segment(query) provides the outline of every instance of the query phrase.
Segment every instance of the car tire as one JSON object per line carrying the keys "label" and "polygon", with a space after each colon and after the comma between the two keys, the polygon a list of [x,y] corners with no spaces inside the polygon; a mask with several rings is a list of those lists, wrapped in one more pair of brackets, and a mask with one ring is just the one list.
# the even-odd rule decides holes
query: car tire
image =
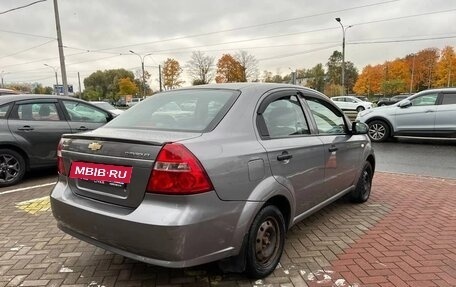
{"label": "car tire", "polygon": [[368,135],[370,139],[374,142],[383,142],[387,140],[390,136],[390,130],[389,126],[385,121],[379,120],[375,120],[368,123],[369,130],[368,131]]}
{"label": "car tire", "polygon": [[246,251],[246,266],[245,273],[251,278],[257,279],[265,277],[274,271],[280,260],[283,251],[285,238],[285,221],[283,216],[279,209],[273,205],[267,205],[259,211],[254,220],[249,231],[245,253]]}
{"label": "car tire", "polygon": [[10,149],[0,149],[0,187],[4,187],[13,185],[19,182],[24,176],[26,168],[26,164],[24,159],[22,155],[15,151]]}
{"label": "car tire", "polygon": [[356,108],[356,110],[358,113],[363,111],[366,109],[364,107],[360,106]]}
{"label": "car tire", "polygon": [[364,165],[363,169],[357,183],[355,190],[352,191],[351,196],[351,200],[356,203],[362,203],[366,202],[369,198],[371,191],[373,174],[373,170],[372,165],[368,162],[366,161]]}

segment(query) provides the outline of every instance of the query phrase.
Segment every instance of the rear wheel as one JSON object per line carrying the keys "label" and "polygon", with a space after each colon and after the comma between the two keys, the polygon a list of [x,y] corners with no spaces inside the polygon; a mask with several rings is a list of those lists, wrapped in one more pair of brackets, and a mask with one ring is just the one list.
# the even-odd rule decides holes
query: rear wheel
{"label": "rear wheel", "polygon": [[381,142],[385,141],[389,138],[390,134],[390,130],[388,125],[386,122],[379,120],[374,120],[368,124],[369,129],[368,134],[370,138],[373,142]]}
{"label": "rear wheel", "polygon": [[373,169],[370,163],[366,161],[355,189],[351,194],[351,198],[353,202],[360,203],[366,202],[369,198],[371,190],[373,174]]}
{"label": "rear wheel", "polygon": [[359,113],[360,112],[365,110],[365,108],[361,106],[357,107],[356,111]]}
{"label": "rear wheel", "polygon": [[246,273],[252,278],[262,278],[273,272],[278,264],[283,251],[285,236],[285,221],[281,212],[276,206],[269,205],[260,210],[260,211],[255,218],[249,231],[246,251]]}
{"label": "rear wheel", "polygon": [[13,185],[20,181],[24,177],[26,167],[24,158],[17,152],[9,149],[0,149],[0,187],[4,187],[8,186]]}

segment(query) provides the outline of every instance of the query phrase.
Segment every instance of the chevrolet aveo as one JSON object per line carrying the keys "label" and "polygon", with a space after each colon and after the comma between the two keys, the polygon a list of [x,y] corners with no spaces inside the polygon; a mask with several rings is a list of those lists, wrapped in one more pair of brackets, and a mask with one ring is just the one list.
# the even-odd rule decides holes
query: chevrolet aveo
{"label": "chevrolet aveo", "polygon": [[224,84],[203,86],[160,93],[136,105],[103,127],[87,133],[63,135],[58,147],[58,161],[59,179],[51,195],[52,210],[60,229],[82,240],[124,256],[155,265],[177,268],[188,267],[218,260],[224,271],[245,271],[250,277],[259,278],[270,274],[278,264],[283,250],[286,230],[304,218],[346,194],[355,202],[364,202],[369,198],[375,165],[375,160],[365,123],[351,123],[325,95],[303,87],[274,84]]}

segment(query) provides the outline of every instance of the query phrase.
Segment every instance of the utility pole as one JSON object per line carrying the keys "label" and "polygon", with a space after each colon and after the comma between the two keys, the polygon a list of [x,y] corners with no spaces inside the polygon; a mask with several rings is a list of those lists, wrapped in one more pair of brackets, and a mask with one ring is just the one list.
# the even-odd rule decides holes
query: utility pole
{"label": "utility pole", "polygon": [[452,62],[452,58],[450,57],[449,65],[448,70],[448,76],[447,87],[450,87],[451,79],[451,74]]}
{"label": "utility pole", "polygon": [[162,88],[162,78],[161,65],[159,65],[159,89],[161,93],[163,89]]}
{"label": "utility pole", "polygon": [[340,24],[343,33],[342,50],[342,67],[341,78],[342,92],[342,96],[346,95],[345,94],[345,38],[346,30],[354,26],[351,25],[346,27],[344,27],[341,21],[341,18],[338,17],[334,19]]}
{"label": "utility pole", "polygon": [[55,17],[57,36],[59,53],[60,63],[61,74],[62,76],[63,88],[64,96],[68,96],[68,91],[67,76],[66,71],[64,54],[63,47],[61,32],[60,21],[59,16],[58,5],[57,0],[54,0],[54,7]]}
{"label": "utility pole", "polygon": [[131,50],[129,50],[129,52],[136,55],[140,58],[142,71],[142,97],[145,98],[145,74],[144,61],[145,57],[152,55],[152,53],[151,53],[144,55],[143,56]]}
{"label": "utility pole", "polygon": [[54,89],[54,92],[57,96],[58,92],[57,94],[58,88],[58,79],[57,68],[49,65],[48,64],[44,64],[44,66],[48,67],[52,69],[53,69],[54,73],[55,73],[55,77],[56,85]]}
{"label": "utility pole", "polygon": [[79,97],[81,100],[82,95],[81,84],[80,78],[80,74],[78,71],[77,75],[78,73],[78,78],[79,92]]}
{"label": "utility pole", "polygon": [[413,85],[414,77],[415,61],[416,54],[413,54],[412,67],[411,79],[410,88],[409,94],[411,95],[413,91]]}
{"label": "utility pole", "polygon": [[3,78],[4,70],[2,70],[0,74],[1,76],[1,85],[3,89],[4,87],[4,79]]}

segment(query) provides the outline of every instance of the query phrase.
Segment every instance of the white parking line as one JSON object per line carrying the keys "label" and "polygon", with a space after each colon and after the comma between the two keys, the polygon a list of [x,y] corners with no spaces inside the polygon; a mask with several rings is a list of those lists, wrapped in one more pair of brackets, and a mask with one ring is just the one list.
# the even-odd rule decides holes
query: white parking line
{"label": "white parking line", "polygon": [[0,192],[0,195],[2,195],[16,192],[21,191],[32,189],[43,187],[54,185],[56,184],[56,182],[53,182],[49,183],[38,185],[27,187],[15,189],[2,192]]}

